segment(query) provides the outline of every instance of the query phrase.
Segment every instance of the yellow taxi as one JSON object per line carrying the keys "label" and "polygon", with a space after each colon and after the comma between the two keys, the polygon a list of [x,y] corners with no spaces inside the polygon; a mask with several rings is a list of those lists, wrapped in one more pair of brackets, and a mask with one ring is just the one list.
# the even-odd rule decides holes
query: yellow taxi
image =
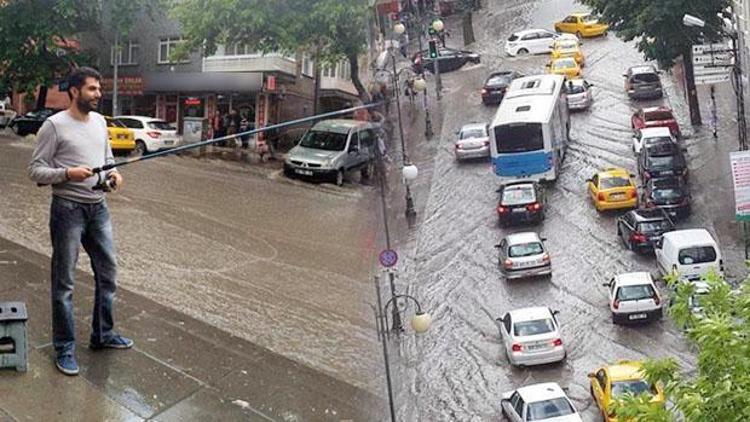
{"label": "yellow taxi", "polygon": [[606,35],[609,28],[608,24],[600,23],[597,17],[589,13],[582,12],[578,13],[574,13],[555,23],[554,28],[556,32],[575,33],[579,38]]}
{"label": "yellow taxi", "polygon": [[638,361],[619,360],[617,364],[605,366],[594,372],[588,374],[591,394],[602,414],[604,421],[609,422],[617,422],[616,414],[610,407],[611,403],[626,394],[638,395],[644,393],[652,397],[651,401],[664,406],[665,396],[662,387],[646,382],[642,369],[642,363]]}
{"label": "yellow taxi", "polygon": [[565,58],[552,59],[547,65],[547,71],[552,74],[563,75],[568,79],[572,79],[581,76],[581,68],[575,58],[571,57],[563,57]]}
{"label": "yellow taxi", "polygon": [[573,57],[582,68],[585,64],[585,58],[580,46],[579,42],[569,39],[561,39],[563,40],[558,40],[553,43],[551,55],[552,60],[560,58]]}
{"label": "yellow taxi", "polygon": [[136,146],[134,132],[118,120],[108,116],[105,116],[110,144],[113,151],[133,151]]}
{"label": "yellow taxi", "polygon": [[610,168],[596,174],[591,178],[587,180],[588,192],[593,201],[597,211],[632,208],[638,206],[637,189],[635,181],[635,176],[631,174],[626,170],[622,168]]}

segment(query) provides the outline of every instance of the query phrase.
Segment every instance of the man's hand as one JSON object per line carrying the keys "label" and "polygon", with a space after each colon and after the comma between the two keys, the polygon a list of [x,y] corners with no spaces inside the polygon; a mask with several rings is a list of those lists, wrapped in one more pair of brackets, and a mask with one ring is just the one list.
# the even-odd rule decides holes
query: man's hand
{"label": "man's hand", "polygon": [[122,188],[123,184],[123,179],[122,175],[118,172],[114,171],[110,173],[109,177],[114,181],[115,185],[115,189],[119,189]]}
{"label": "man's hand", "polygon": [[66,168],[66,175],[68,180],[76,182],[81,182],[93,175],[92,168],[84,166],[80,166],[78,167]]}

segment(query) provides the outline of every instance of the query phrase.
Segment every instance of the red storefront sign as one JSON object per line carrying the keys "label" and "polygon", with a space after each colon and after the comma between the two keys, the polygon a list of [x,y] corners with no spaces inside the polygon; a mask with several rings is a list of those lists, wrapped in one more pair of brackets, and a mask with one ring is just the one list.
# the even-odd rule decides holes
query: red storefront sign
{"label": "red storefront sign", "polygon": [[197,106],[201,105],[202,100],[198,97],[186,97],[184,101],[184,105],[189,106]]}
{"label": "red storefront sign", "polygon": [[275,91],[276,89],[276,77],[273,75],[267,75],[266,80],[266,90],[271,91]]}
{"label": "red storefront sign", "polygon": [[[124,76],[122,77],[118,77],[118,95],[143,95],[143,79],[139,76]],[[101,83],[102,91],[106,93],[112,93],[113,89],[113,77],[102,78]]]}

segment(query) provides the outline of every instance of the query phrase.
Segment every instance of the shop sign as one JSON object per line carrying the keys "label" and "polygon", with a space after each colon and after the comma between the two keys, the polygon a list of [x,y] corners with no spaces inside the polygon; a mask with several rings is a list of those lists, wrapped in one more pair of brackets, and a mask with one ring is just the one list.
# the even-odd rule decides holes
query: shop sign
{"label": "shop sign", "polygon": [[197,106],[201,105],[202,101],[202,99],[198,97],[186,97],[184,101],[184,105],[189,106]]}
{"label": "shop sign", "polygon": [[276,77],[273,75],[267,75],[266,80],[266,90],[269,91],[275,91],[276,89]]}
{"label": "shop sign", "polygon": [[[129,95],[134,96],[139,95],[143,95],[143,79],[139,76],[125,76],[121,77],[118,77],[118,95]],[[101,80],[102,91],[106,93],[112,93],[113,89],[113,78],[107,77]]]}

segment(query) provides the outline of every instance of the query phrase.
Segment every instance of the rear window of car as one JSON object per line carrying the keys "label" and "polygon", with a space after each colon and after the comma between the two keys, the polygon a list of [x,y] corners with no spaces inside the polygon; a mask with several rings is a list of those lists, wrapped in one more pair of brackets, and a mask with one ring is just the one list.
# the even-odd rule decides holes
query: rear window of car
{"label": "rear window of car", "polygon": [[655,387],[644,380],[628,380],[626,381],[617,381],[612,383],[612,395],[615,397],[620,397],[626,394],[637,395],[644,393],[649,393],[653,395],[657,394],[657,391]]}
{"label": "rear window of car", "polygon": [[516,205],[532,203],[536,201],[536,198],[533,186],[526,185],[524,186],[513,186],[505,188],[502,195],[501,202],[504,205]]}
{"label": "rear window of car", "polygon": [[668,230],[672,227],[669,222],[665,220],[660,221],[652,221],[639,223],[638,227],[638,231],[642,233],[648,233],[659,232]]}
{"label": "rear window of car", "polygon": [[529,402],[526,421],[532,421],[544,420],[552,418],[573,414],[576,412],[568,400],[562,397],[552,399],[530,403]]}
{"label": "rear window of car", "polygon": [[664,143],[669,143],[669,144],[673,143],[672,138],[670,137],[664,136],[660,136],[658,137],[652,137],[644,138],[643,143],[644,141],[644,145],[651,146],[652,146]]}
{"label": "rear window of car", "polygon": [[576,66],[576,63],[574,59],[559,59],[554,61],[552,65],[553,69],[562,69],[571,68]]}
{"label": "rear window of car", "polygon": [[668,111],[652,111],[645,113],[645,118],[647,121],[668,120],[674,120],[673,114]]}
{"label": "rear window of car", "polygon": [[469,129],[465,129],[461,131],[459,139],[480,138],[487,137],[487,131],[483,128],[473,128]]}
{"label": "rear window of car", "polygon": [[542,244],[538,242],[529,243],[513,245],[509,247],[508,256],[514,258],[519,257],[523,257],[537,255],[542,254],[544,250]]}
{"label": "rear window of car", "polygon": [[650,284],[646,284],[642,285],[637,285],[621,286],[618,291],[616,297],[618,300],[623,301],[639,300],[653,297],[655,292],[653,288]]}
{"label": "rear window of car", "polygon": [[564,50],[567,49],[575,49],[578,47],[578,43],[576,41],[570,40],[565,40],[563,41],[558,41],[555,46],[555,48]]}
{"label": "rear window of car", "polygon": [[694,247],[682,249],[679,251],[678,260],[681,265],[687,265],[705,263],[714,262],[717,258],[717,253],[713,246],[703,246],[699,247]]}
{"label": "rear window of car", "polygon": [[511,75],[507,74],[504,74],[500,75],[494,75],[487,79],[486,85],[507,85],[511,83],[512,79]]}
{"label": "rear window of car", "polygon": [[640,73],[632,76],[631,80],[634,82],[639,83],[654,83],[659,82],[659,78],[657,74],[653,73]]}
{"label": "rear window of car", "polygon": [[654,189],[652,194],[653,194],[654,199],[659,200],[666,200],[682,198],[683,194],[682,190],[678,187],[674,186],[675,187],[667,187]]}
{"label": "rear window of car", "polygon": [[549,333],[554,331],[554,325],[552,319],[541,319],[537,320],[533,320],[518,322],[514,323],[514,336],[530,336]]}
{"label": "rear window of car", "polygon": [[616,188],[632,186],[631,185],[630,179],[625,177],[608,177],[602,178],[600,180],[599,186],[601,190]]}
{"label": "rear window of car", "polygon": [[648,157],[649,167],[654,168],[671,168],[679,164],[679,160],[676,159],[676,156],[669,155],[665,156],[652,156]]}
{"label": "rear window of car", "polygon": [[583,85],[574,84],[570,83],[572,84],[567,84],[565,85],[567,94],[579,94],[584,92],[585,90],[583,86]]}
{"label": "rear window of car", "polygon": [[175,130],[175,129],[172,125],[165,121],[149,121],[151,122],[147,122],[148,127],[152,129],[161,130]]}

